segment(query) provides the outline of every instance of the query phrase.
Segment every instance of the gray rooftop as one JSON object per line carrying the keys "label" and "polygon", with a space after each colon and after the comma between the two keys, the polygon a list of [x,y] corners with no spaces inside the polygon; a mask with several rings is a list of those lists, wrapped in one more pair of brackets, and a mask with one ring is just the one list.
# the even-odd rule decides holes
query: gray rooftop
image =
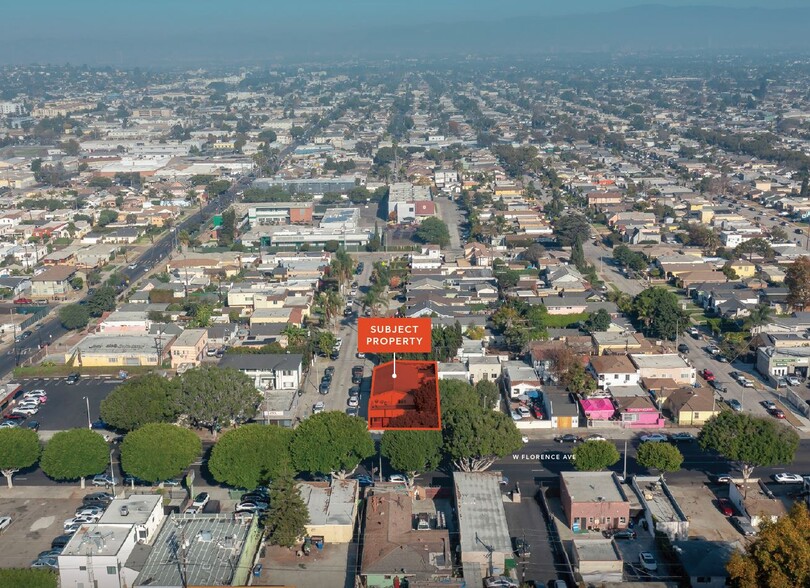
{"label": "gray rooftop", "polygon": [[633,362],[639,369],[652,368],[687,368],[689,367],[681,356],[677,354],[631,354],[630,357]]}
{"label": "gray rooftop", "polygon": [[229,367],[241,370],[247,370],[254,371],[258,370],[265,371],[273,371],[284,370],[291,371],[300,369],[303,355],[299,354],[226,354],[220,362],[220,367]]}
{"label": "gray rooftop", "polygon": [[[232,514],[202,515],[182,515],[172,515],[165,523],[154,541],[152,550],[135,582],[135,586],[166,586],[179,587],[185,585],[214,586],[230,586],[238,566],[252,525],[257,525],[257,519],[253,518],[251,523],[238,522]],[[186,570],[186,583],[181,576],[181,570]]]}
{"label": "gray rooftop", "polygon": [[330,487],[323,483],[298,483],[299,493],[309,509],[310,525],[354,525],[357,494],[357,480],[335,480]]}
{"label": "gray rooftop", "polygon": [[[105,512],[99,520],[99,524],[144,524],[148,521],[155,510],[162,502],[162,496],[158,495],[143,495],[135,494],[127,498],[116,498]],[[129,514],[123,516],[120,509],[125,506]],[[159,517],[163,517],[162,507],[159,511]]]}
{"label": "gray rooftop", "polygon": [[579,503],[586,502],[626,502],[627,498],[624,492],[619,486],[614,473],[610,472],[561,472],[560,476],[573,502]]}
{"label": "gray rooftop", "polygon": [[598,561],[618,561],[622,559],[617,547],[611,539],[598,540],[590,539],[584,540],[574,539],[573,544],[579,560],[591,562]]}
{"label": "gray rooftop", "polygon": [[[90,556],[113,556],[117,554],[131,533],[135,533],[135,528],[131,525],[118,525],[89,524],[81,527],[73,536],[61,554],[59,560],[64,557],[75,556],[83,557]],[[68,568],[74,564],[67,564]]]}
{"label": "gray rooftop", "polygon": [[460,531],[460,537],[462,553],[486,552],[482,542],[497,552],[511,555],[512,549],[509,531],[507,524],[500,485],[501,472],[455,472],[453,476],[455,487],[456,502]]}

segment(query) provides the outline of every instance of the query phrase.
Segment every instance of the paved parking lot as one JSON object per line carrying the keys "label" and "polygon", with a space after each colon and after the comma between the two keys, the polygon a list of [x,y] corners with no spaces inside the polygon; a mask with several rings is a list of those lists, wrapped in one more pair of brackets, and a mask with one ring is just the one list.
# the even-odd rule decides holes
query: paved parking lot
{"label": "paved parking lot", "polygon": [[0,511],[0,515],[10,515],[13,519],[12,523],[0,537],[0,567],[28,567],[40,552],[50,549],[51,541],[63,532],[63,522],[73,516],[77,507],[81,504],[81,497],[93,491],[90,489],[84,491],[77,488],[75,492],[70,492],[68,497],[32,497],[4,498]]}
{"label": "paved parking lot", "polygon": [[669,489],[689,521],[689,538],[701,538],[708,541],[737,541],[741,539],[741,535],[731,524],[727,517],[722,514],[718,508],[718,498],[727,497],[728,493],[720,484],[711,486],[715,491],[703,484],[682,485],[670,485]]}
{"label": "paved parking lot", "polygon": [[69,386],[64,378],[38,379],[27,379],[20,382],[25,390],[42,389],[46,391],[48,396],[47,402],[41,405],[39,412],[30,419],[40,422],[40,432],[47,438],[46,432],[54,432],[74,428],[88,427],[87,401],[85,397],[89,400],[90,416],[91,422],[99,419],[100,402],[116,387],[120,384],[120,380],[101,378],[86,377],[81,379],[75,384]]}

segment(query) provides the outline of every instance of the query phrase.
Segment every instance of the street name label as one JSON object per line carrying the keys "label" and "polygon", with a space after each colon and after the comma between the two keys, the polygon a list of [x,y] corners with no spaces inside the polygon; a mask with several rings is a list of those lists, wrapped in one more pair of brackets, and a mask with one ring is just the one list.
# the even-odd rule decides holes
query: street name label
{"label": "street name label", "polygon": [[358,351],[362,353],[429,353],[432,349],[432,342],[431,338],[432,322],[430,318],[363,318],[358,318]]}

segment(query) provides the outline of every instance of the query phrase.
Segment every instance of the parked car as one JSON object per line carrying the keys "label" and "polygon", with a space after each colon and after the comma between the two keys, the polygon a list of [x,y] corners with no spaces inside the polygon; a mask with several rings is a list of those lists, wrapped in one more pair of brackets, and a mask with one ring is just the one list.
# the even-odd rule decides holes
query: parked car
{"label": "parked car", "polygon": [[728,406],[733,410],[739,412],[741,412],[743,409],[742,405],[738,400],[734,399],[729,399],[727,402]]}
{"label": "parked car", "polygon": [[760,403],[765,409],[769,411],[777,408],[776,404],[774,402],[767,400],[765,400]]}
{"label": "parked car", "polygon": [[374,481],[370,476],[362,474],[358,474],[353,476],[352,475],[352,479],[357,480],[358,484],[361,488],[365,487],[374,486]]}
{"label": "parked car", "polygon": [[704,379],[708,382],[714,381],[715,377],[712,371],[708,369],[704,369],[701,374]]}
{"label": "parked car", "polygon": [[105,492],[94,492],[83,497],[83,503],[84,505],[99,503],[107,505],[111,503],[114,498],[112,494]]}
{"label": "parked car", "polygon": [[319,387],[319,392],[321,395],[325,395],[329,393],[329,385],[326,383],[321,383]]}
{"label": "parked car", "polygon": [[243,501],[239,503],[235,506],[235,512],[252,512],[265,511],[269,507],[268,503],[264,502]]}
{"label": "parked car", "polygon": [[677,442],[691,442],[695,440],[695,437],[691,433],[687,432],[681,432],[675,433],[670,435],[670,441]]}
{"label": "parked car", "polygon": [[730,377],[735,380],[738,380],[742,374],[740,374],[740,372],[735,371],[731,371],[729,374]]}
{"label": "parked car", "polygon": [[339,355],[340,357],[339,351],[333,351],[329,356],[331,360],[335,361],[339,359]]}
{"label": "parked car", "polygon": [[688,332],[692,337],[696,339],[700,337],[700,332],[698,328],[694,327],[690,327]]}
{"label": "parked car", "polygon": [[709,381],[710,387],[711,386],[716,390],[722,393],[726,393],[728,392],[728,388],[726,384],[722,382],[716,381],[718,380],[714,380],[710,382]]}
{"label": "parked car", "polygon": [[0,532],[4,531],[11,525],[12,521],[12,517],[10,516],[0,516]]}
{"label": "parked car", "polygon": [[324,411],[325,407],[325,406],[324,402],[320,401],[313,405],[312,414],[318,414]]}
{"label": "parked car", "polygon": [[724,498],[720,498],[717,502],[719,511],[723,514],[728,517],[733,516],[734,512],[732,504],[728,499]]}
{"label": "parked car", "polygon": [[803,483],[803,478],[801,475],[789,473],[778,473],[772,476],[777,483],[784,484]]}
{"label": "parked car", "polygon": [[636,539],[636,532],[631,529],[622,529],[614,532],[611,536],[615,539]]}
{"label": "parked car", "polygon": [[786,418],[785,413],[781,410],[777,408],[768,411],[770,415],[776,418],[781,420]]}
{"label": "parked car", "polygon": [[74,384],[78,382],[80,378],[80,374],[78,372],[74,372],[70,374],[69,374],[67,378],[66,379],[66,384]]}
{"label": "parked car", "polygon": [[47,398],[47,394],[45,390],[39,389],[36,389],[24,392],[22,398]]}
{"label": "parked car", "polygon": [[575,444],[580,442],[583,440],[581,438],[573,434],[566,434],[559,436],[555,437],[554,440],[559,443],[573,443]]}
{"label": "parked car", "polygon": [[528,407],[524,406],[519,406],[516,410],[519,412],[522,418],[528,418],[532,415]]}
{"label": "parked car", "polygon": [[523,415],[518,411],[516,410],[512,410],[510,414],[511,414],[511,418],[515,421],[519,421],[523,419]]}
{"label": "parked car", "polygon": [[513,580],[507,576],[491,576],[484,578],[484,588],[518,588],[518,584]]}
{"label": "parked car", "polygon": [[606,439],[603,435],[599,434],[591,434],[584,438],[584,441],[606,441]]}
{"label": "parked car", "polygon": [[328,377],[327,376],[331,379],[333,377],[335,370],[334,366],[328,366],[324,371],[324,377]]}
{"label": "parked car", "polygon": [[678,352],[684,354],[688,354],[690,350],[687,344],[682,343],[680,344],[679,344],[677,348]]}
{"label": "parked car", "polygon": [[639,560],[642,567],[647,571],[657,571],[657,562],[654,557],[650,552],[641,552],[639,555]]}
{"label": "parked car", "polygon": [[351,407],[358,407],[359,405],[359,398],[356,396],[350,396],[347,401],[348,406]]}
{"label": "parked car", "polygon": [[36,569],[39,568],[47,568],[55,570],[58,570],[58,560],[57,556],[49,556],[51,557],[40,558],[33,561],[30,567]]}
{"label": "parked car", "polygon": [[346,414],[349,416],[355,417],[359,416],[359,408],[357,407],[348,407],[346,410]]}
{"label": "parked car", "polygon": [[97,522],[100,516],[90,515],[84,515],[82,516],[76,516],[71,518],[64,521],[64,528],[66,529],[75,525],[89,524]]}
{"label": "parked car", "polygon": [[349,396],[359,396],[360,394],[360,387],[358,386],[352,386],[349,390],[348,392]]}
{"label": "parked car", "polygon": [[94,486],[111,486],[115,484],[115,480],[113,476],[106,474],[99,474],[93,477],[91,484]]}
{"label": "parked car", "polygon": [[51,547],[55,549],[58,548],[64,548],[69,542],[72,538],[72,535],[63,534],[58,536],[51,541]]}
{"label": "parked car", "polygon": [[788,383],[792,386],[795,386],[800,385],[801,381],[798,377],[791,375],[786,378]]}
{"label": "parked car", "polygon": [[14,300],[13,299],[13,304],[20,305],[33,304],[33,300],[28,298],[21,297]]}
{"label": "parked car", "polygon": [[209,502],[210,498],[209,494],[206,492],[200,492],[194,499],[192,505],[201,509],[205,507],[205,505]]}
{"label": "parked car", "polygon": [[648,434],[640,436],[640,441],[645,443],[648,442],[663,442],[667,440],[666,436],[660,433],[651,433],[653,434]]}
{"label": "parked car", "polygon": [[751,523],[750,519],[746,517],[740,516],[732,516],[730,520],[731,520],[733,525],[745,536],[754,536],[757,532]]}
{"label": "parked car", "polygon": [[407,484],[408,480],[406,476],[402,474],[393,474],[389,476],[388,481],[392,483],[396,483]]}

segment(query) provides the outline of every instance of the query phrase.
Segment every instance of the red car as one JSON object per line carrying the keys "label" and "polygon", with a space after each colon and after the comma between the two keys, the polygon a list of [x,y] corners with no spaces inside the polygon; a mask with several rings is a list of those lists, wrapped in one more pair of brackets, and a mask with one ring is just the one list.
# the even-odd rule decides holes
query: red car
{"label": "red car", "polygon": [[734,512],[731,502],[728,499],[722,498],[718,500],[718,508],[723,515],[727,516],[733,516]]}
{"label": "red car", "polygon": [[20,298],[13,300],[13,303],[18,305],[31,304],[33,303],[33,300],[26,298]]}
{"label": "red car", "polygon": [[708,369],[704,369],[702,373],[703,378],[708,382],[714,381],[715,377],[713,373],[709,370]]}
{"label": "red car", "polygon": [[783,411],[779,409],[773,409],[768,412],[772,415],[772,416],[778,419],[786,419],[785,415]]}

